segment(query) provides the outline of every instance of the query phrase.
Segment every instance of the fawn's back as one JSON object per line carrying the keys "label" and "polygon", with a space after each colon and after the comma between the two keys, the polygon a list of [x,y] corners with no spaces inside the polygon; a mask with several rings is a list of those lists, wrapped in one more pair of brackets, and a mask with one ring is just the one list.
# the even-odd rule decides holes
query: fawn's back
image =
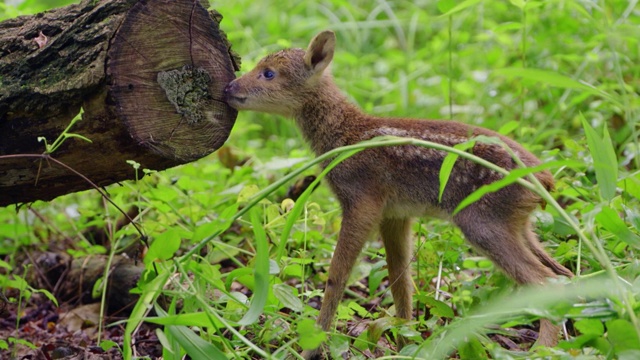
{"label": "fawn's back", "polygon": [[[440,185],[439,174],[446,152],[414,145],[403,145],[368,149],[348,159],[329,173],[328,180],[339,198],[351,198],[364,191],[374,193],[384,199],[386,217],[408,217],[425,215],[447,218],[460,202],[478,188],[501,179],[502,175],[473,162],[460,158],[456,162],[444,191],[441,201],[437,200]],[[414,138],[451,146],[467,141],[470,137],[480,135],[498,137],[529,167],[541,164],[538,159],[515,142],[486,129],[472,127],[452,121],[439,121],[380,118],[362,115],[361,121],[343,122],[343,138],[336,137],[335,141],[344,146],[379,136],[388,135],[407,138]],[[530,213],[540,202],[540,197],[518,185],[512,185],[484,197],[474,206],[489,208],[484,211],[509,213],[522,212]],[[472,153],[501,167],[510,170],[518,167],[511,155],[499,145],[477,142],[472,149]],[[535,175],[550,190],[553,186],[553,178],[549,172],[541,172]]]}

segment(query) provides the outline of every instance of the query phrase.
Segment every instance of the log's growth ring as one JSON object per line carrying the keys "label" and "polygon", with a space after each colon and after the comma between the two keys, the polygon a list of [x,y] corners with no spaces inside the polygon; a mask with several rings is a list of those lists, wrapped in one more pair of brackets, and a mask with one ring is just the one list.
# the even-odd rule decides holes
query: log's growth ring
{"label": "log's growth ring", "polygon": [[37,200],[49,200],[63,194],[91,188],[86,181],[54,162],[19,155],[45,153],[44,142],[37,140],[43,136],[50,145],[82,110],[81,118],[69,131],[92,140],[88,142],[78,138],[68,138],[51,156],[69,166],[100,186],[136,177],[135,171],[126,160],[135,160],[144,168],[159,170],[196,160],[218,149],[226,141],[238,113],[223,101],[223,89],[234,77],[234,71],[238,70],[239,58],[232,53],[225,35],[219,28],[220,14],[207,10],[206,0],[85,0],[80,3],[31,16],[25,16],[0,22],[0,206]]}
{"label": "log's growth ring", "polygon": [[223,101],[223,89],[234,77],[234,67],[230,61],[228,44],[221,38],[217,25],[206,10],[197,2],[167,0],[139,1],[129,12],[111,43],[108,60],[108,72],[110,76],[110,93],[115,103],[118,116],[127,123],[130,133],[137,142],[165,156],[184,161],[192,161],[210,153],[221,146],[227,139],[237,113]]}

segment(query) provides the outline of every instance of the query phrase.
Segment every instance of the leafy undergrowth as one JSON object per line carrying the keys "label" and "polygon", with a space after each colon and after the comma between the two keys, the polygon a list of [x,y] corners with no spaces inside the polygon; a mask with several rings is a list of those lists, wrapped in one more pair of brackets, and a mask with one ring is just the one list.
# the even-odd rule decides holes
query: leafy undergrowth
{"label": "leafy undergrowth", "polygon": [[[557,185],[546,208],[534,212],[538,232],[548,252],[579,276],[572,280],[560,279],[545,288],[515,289],[511,281],[466,245],[459,231],[444,223],[427,219],[415,222],[414,321],[404,323],[394,318],[383,247],[372,240],[353,273],[347,293],[340,306],[335,330],[326,336],[314,326],[340,221],[339,206],[323,182],[305,201],[286,200],[287,190],[295,181],[320,172],[291,122],[268,115],[241,113],[227,145],[205,159],[159,173],[149,172],[142,180],[108,187],[109,196],[121,209],[140,209],[135,221],[151,244],[145,254],[129,250],[145,269],[136,289],[141,298],[127,318],[112,317],[92,326],[105,331],[76,344],[77,335],[56,335],[57,319],[43,314],[65,314],[77,304],[68,300],[55,309],[46,304],[50,298],[20,281],[39,266],[22,267],[25,255],[37,250],[64,248],[75,257],[115,252],[142,237],[132,225],[116,226],[123,215],[93,192],[75,193],[50,202],[0,209],[0,235],[3,271],[0,282],[11,303],[2,309],[12,319],[1,323],[0,357],[63,340],[86,348],[100,344],[123,357],[159,354],[140,350],[148,340],[159,345],[164,359],[195,358],[283,358],[326,341],[332,358],[386,356],[393,358],[610,358],[631,359],[640,358],[639,321],[640,264],[637,259],[640,225],[639,117],[640,111],[640,15],[636,2],[530,1],[399,2],[331,1],[252,2],[244,0],[212,3],[225,17],[222,25],[248,70],[266,53],[288,46],[304,47],[316,32],[329,27],[337,32],[338,42],[333,72],[340,87],[367,111],[378,115],[429,118],[450,118],[495,129],[518,140],[552,166]],[[536,320],[542,317],[565,323],[566,339],[553,349],[531,347],[537,335]],[[99,246],[88,233],[101,228],[108,241]],[[401,333],[410,344],[398,352],[395,339]],[[38,337],[28,330],[39,326]],[[3,16],[18,14],[13,7]],[[30,316],[39,321],[19,321]]]}

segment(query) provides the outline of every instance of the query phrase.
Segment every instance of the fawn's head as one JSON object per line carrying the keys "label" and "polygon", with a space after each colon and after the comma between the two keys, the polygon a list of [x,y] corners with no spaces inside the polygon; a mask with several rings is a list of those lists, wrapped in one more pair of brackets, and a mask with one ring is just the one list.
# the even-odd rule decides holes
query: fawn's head
{"label": "fawn's head", "polygon": [[250,110],[278,114],[286,116],[293,116],[312,95],[319,83],[325,75],[325,70],[332,60],[335,46],[335,34],[331,31],[323,31],[314,37],[306,51],[301,49],[287,49],[271,54],[260,60],[254,69],[233,81],[224,88],[228,104],[239,110]]}

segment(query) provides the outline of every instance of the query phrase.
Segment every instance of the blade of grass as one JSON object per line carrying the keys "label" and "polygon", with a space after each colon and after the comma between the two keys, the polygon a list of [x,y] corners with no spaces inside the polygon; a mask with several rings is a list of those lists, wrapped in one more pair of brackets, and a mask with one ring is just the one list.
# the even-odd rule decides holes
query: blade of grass
{"label": "blade of grass", "polygon": [[[440,187],[439,190],[438,201],[441,202],[443,194],[449,179],[452,170],[459,156],[459,155],[449,152],[444,159],[440,169],[439,176]],[[475,140],[471,140],[466,142],[455,145],[454,148],[464,151],[474,146],[476,142]]]}
{"label": "blade of grass", "polygon": [[603,137],[600,137],[592,127],[588,123],[582,114],[580,116],[587,140],[588,147],[593,159],[598,185],[602,198],[610,202],[615,195],[618,175],[618,165],[615,153],[606,125],[604,126]]}
{"label": "blade of grass", "polygon": [[556,72],[546,70],[531,68],[503,68],[499,69],[493,70],[493,74],[509,77],[518,77],[537,82],[541,82],[551,86],[559,88],[579,90],[585,92],[605,98],[616,106],[623,107],[623,105],[610,94],[590,84],[576,80]]}
{"label": "blade of grass", "polygon": [[631,231],[620,217],[617,212],[608,206],[604,206],[599,213],[595,216],[596,221],[606,229],[618,237],[621,241],[640,250],[640,237]]}
{"label": "blade of grass", "polygon": [[164,269],[152,280],[145,285],[140,297],[129,317],[127,323],[123,337],[123,356],[125,360],[130,360],[133,354],[131,346],[132,344],[132,334],[136,331],[143,321],[145,314],[149,312],[152,304],[153,304],[161,292],[164,286],[167,282],[172,272]]}
{"label": "blade of grass", "polygon": [[[184,325],[165,325],[165,332],[170,334],[192,359],[227,359],[227,356],[215,346],[201,338],[201,337],[188,327]],[[168,317],[167,314],[160,306],[156,305],[154,309],[160,317],[156,319],[167,319],[171,318],[175,320],[176,316]],[[207,324],[203,326],[208,326],[211,324]]]}
{"label": "blade of grass", "polygon": [[173,336],[189,356],[193,359],[205,359],[220,360],[229,358],[224,353],[210,343],[201,338],[201,337],[188,327],[184,326],[170,325],[166,327],[166,331]]}
{"label": "blade of grass", "polygon": [[250,212],[250,217],[253,229],[256,245],[255,267],[254,274],[254,285],[253,294],[249,310],[245,314],[238,324],[243,325],[249,325],[255,323],[262,313],[268,297],[269,291],[269,257],[268,244],[265,231],[261,222],[257,208],[254,206]]}

